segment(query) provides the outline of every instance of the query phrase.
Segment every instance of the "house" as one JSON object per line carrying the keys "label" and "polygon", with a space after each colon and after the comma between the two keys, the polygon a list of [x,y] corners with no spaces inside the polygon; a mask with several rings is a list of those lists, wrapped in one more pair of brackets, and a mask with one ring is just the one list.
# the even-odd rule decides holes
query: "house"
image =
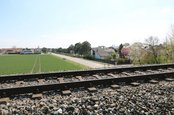
{"label": "house", "polygon": [[103,46],[100,46],[96,48],[92,48],[91,53],[92,56],[96,59],[103,59],[101,60],[106,59],[109,57],[109,56],[115,52],[114,49],[110,48],[107,48]]}
{"label": "house", "polygon": [[35,52],[31,49],[25,48],[27,49],[21,49],[23,50],[19,53],[22,54],[33,54]]}
{"label": "house", "polygon": [[0,53],[5,54],[19,54],[21,50],[21,48],[2,48],[1,50],[0,48]]}
{"label": "house", "polygon": [[41,54],[41,50],[38,46],[38,48],[32,49],[30,50],[33,50],[35,54]]}
{"label": "house", "polygon": [[38,48],[24,48],[26,49],[20,48],[4,48],[0,49],[0,53],[3,54],[35,54],[33,53],[37,54],[41,54],[41,50],[38,46]]}

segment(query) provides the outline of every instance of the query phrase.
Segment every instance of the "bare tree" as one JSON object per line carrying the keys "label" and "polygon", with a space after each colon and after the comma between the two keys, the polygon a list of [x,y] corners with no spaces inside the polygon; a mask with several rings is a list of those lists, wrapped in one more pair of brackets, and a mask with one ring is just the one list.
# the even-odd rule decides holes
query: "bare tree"
{"label": "bare tree", "polygon": [[159,63],[158,58],[158,51],[159,39],[156,37],[150,36],[149,38],[145,40],[146,50],[150,53],[152,54],[153,58],[155,63]]}
{"label": "bare tree", "polygon": [[143,48],[144,47],[142,43],[140,42],[136,42],[132,44],[130,48],[130,57],[133,63],[135,64],[139,64],[143,63],[141,62],[143,57],[142,56],[144,55],[142,55],[144,51]]}
{"label": "bare tree", "polygon": [[170,39],[174,39],[174,25],[171,25],[171,30],[168,35]]}
{"label": "bare tree", "polygon": [[166,44],[167,50],[169,53],[170,54],[169,57],[172,62],[174,62],[174,25],[172,25],[171,28],[171,30],[168,35],[166,39],[167,39],[166,42],[167,40]]}

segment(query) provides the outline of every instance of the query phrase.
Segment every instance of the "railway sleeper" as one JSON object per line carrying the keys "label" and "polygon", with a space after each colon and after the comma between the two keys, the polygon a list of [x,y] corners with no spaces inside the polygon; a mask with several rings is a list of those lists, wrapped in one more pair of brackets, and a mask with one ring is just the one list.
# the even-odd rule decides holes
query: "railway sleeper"
{"label": "railway sleeper", "polygon": [[24,83],[24,81],[16,81],[16,85],[19,86],[23,85]]}
{"label": "railway sleeper", "polygon": [[94,87],[89,87],[91,88],[87,88],[89,92],[96,92],[98,90]]}
{"label": "railway sleeper", "polygon": [[58,78],[59,82],[61,83],[65,83],[64,80],[64,78]]}
{"label": "railway sleeper", "polygon": [[75,77],[81,81],[84,81],[84,79],[80,76],[77,76]]}
{"label": "railway sleeper", "polygon": [[130,84],[133,86],[139,86],[141,84],[137,82],[131,82]]}
{"label": "railway sleeper", "polygon": [[119,77],[111,73],[108,74],[108,75],[115,78],[117,78]]}
{"label": "railway sleeper", "polygon": [[112,87],[110,88],[115,89],[119,89],[121,87],[118,85],[114,84],[110,86]]}
{"label": "railway sleeper", "polygon": [[37,80],[39,84],[43,84],[45,80],[46,79],[39,79]]}
{"label": "railway sleeper", "polygon": [[62,93],[64,95],[70,95],[71,93],[71,91],[69,90],[63,90]]}
{"label": "railway sleeper", "polygon": [[163,72],[167,71],[164,69],[158,69],[158,71]]}
{"label": "railway sleeper", "polygon": [[158,82],[158,81],[154,79],[151,79],[149,82],[153,84],[159,83]]}
{"label": "railway sleeper", "polygon": [[7,104],[10,100],[10,98],[6,97],[4,98],[0,98],[0,104]]}
{"label": "railway sleeper", "polygon": [[97,75],[93,75],[95,78],[100,79],[102,78],[100,76],[96,74]]}
{"label": "railway sleeper", "polygon": [[147,70],[147,72],[154,73],[156,73],[152,70]]}
{"label": "railway sleeper", "polygon": [[174,81],[174,79],[170,77],[164,79],[167,81]]}
{"label": "railway sleeper", "polygon": [[128,76],[132,76],[132,74],[131,73],[123,72],[121,73]]}
{"label": "railway sleeper", "polygon": [[174,69],[174,68],[167,68],[168,70],[173,71]]}
{"label": "railway sleeper", "polygon": [[34,94],[32,95],[32,99],[42,99],[43,97],[42,93],[37,93],[39,94]]}
{"label": "railway sleeper", "polygon": [[147,73],[140,71],[135,71],[135,73],[145,75]]}

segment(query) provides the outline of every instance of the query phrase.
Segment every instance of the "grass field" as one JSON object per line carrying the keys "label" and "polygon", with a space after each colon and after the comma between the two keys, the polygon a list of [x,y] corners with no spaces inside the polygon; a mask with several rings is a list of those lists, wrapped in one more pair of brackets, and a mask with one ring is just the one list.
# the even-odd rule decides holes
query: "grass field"
{"label": "grass field", "polygon": [[55,71],[72,70],[87,69],[88,67],[79,64],[74,62],[57,57],[48,54],[46,55],[39,54],[41,55],[0,55],[0,75],[9,74],[18,74],[31,73],[35,73],[48,72]]}

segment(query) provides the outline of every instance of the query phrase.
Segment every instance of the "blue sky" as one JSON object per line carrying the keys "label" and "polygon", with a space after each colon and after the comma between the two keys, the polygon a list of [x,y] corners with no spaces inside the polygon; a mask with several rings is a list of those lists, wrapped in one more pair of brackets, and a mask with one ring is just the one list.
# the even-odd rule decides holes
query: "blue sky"
{"label": "blue sky", "polygon": [[174,24],[174,0],[0,0],[0,47],[14,47],[12,46],[21,47],[49,47],[53,48],[62,47],[67,47],[71,44],[82,42],[86,40],[90,42],[94,48],[95,46],[102,45],[109,46],[127,42],[131,43],[136,42],[144,42],[144,40],[150,36],[158,36],[161,42],[165,40],[165,38],[171,29],[171,25]]}

